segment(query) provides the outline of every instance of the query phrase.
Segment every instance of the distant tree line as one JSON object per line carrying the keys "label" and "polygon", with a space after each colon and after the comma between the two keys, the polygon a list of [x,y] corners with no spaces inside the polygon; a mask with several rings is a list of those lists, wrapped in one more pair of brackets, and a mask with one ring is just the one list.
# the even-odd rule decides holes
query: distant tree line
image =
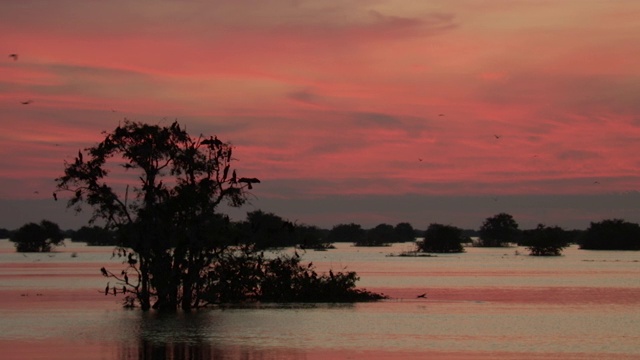
{"label": "distant tree line", "polygon": [[[510,214],[500,213],[486,219],[478,230],[463,229],[450,225],[432,223],[423,231],[414,228],[410,223],[404,222],[393,225],[382,223],[368,230],[355,223],[338,224],[329,229],[324,229],[311,225],[294,223],[277,215],[259,210],[247,213],[245,220],[225,223],[222,241],[229,245],[250,245],[259,250],[293,247],[307,250],[327,250],[333,248],[333,243],[352,243],[356,246],[388,246],[394,243],[416,242],[416,251],[427,253],[449,253],[464,252],[464,244],[482,247],[504,247],[514,245],[527,247],[531,255],[538,256],[561,255],[563,249],[572,244],[578,244],[581,249],[596,250],[640,250],[640,225],[619,219],[610,219],[591,223],[587,230],[566,230],[560,227],[541,224],[532,229],[520,230],[518,224]],[[91,246],[118,246],[123,244],[115,231],[98,226],[84,226],[77,230],[60,230],[57,224],[44,220],[39,224],[29,223],[16,230],[0,229],[0,238],[8,238],[15,243],[17,252],[46,252],[61,244],[65,237],[74,242],[84,242]]]}

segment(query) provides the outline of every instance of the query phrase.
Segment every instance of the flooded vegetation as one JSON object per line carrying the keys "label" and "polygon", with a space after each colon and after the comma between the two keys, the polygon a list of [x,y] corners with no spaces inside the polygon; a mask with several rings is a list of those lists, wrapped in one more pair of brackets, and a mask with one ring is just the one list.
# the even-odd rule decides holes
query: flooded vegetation
{"label": "flooded vegetation", "polygon": [[[112,246],[93,246],[69,242],[50,253],[17,253],[9,240],[0,240],[0,346],[11,359],[55,358],[62,359],[187,359],[234,358],[257,359],[385,358],[476,359],[630,359],[640,357],[640,315],[637,311],[640,301],[640,253],[629,251],[590,251],[571,246],[557,257],[529,257],[524,247],[490,248],[466,247],[465,252],[427,257],[386,256],[411,251],[416,245],[412,243],[400,243],[387,247],[355,247],[348,243],[337,244],[334,250],[301,252],[301,258],[314,264],[319,272],[355,270],[360,277],[359,286],[390,296],[388,300],[360,303],[279,303],[217,306],[188,313],[165,314],[121,309],[121,296],[104,296],[100,267],[121,264],[122,259],[112,258]],[[282,253],[292,255],[294,248],[285,248]]]}

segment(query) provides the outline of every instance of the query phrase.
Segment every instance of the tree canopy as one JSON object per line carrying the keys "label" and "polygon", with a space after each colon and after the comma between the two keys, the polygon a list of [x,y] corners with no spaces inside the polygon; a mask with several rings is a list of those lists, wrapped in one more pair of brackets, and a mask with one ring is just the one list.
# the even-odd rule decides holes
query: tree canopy
{"label": "tree canopy", "polygon": [[579,241],[581,249],[604,250],[640,250],[640,224],[627,222],[621,219],[609,219],[598,222],[591,222],[589,227],[584,233]]}
{"label": "tree canopy", "polygon": [[500,213],[486,219],[483,223],[479,231],[480,233],[480,246],[489,247],[498,247],[505,246],[512,242],[517,242],[520,233],[517,223],[511,215],[506,213]]}
{"label": "tree canopy", "polygon": [[531,256],[557,256],[561,255],[564,248],[568,246],[568,235],[562,228],[555,226],[546,226],[540,223],[535,229],[523,231],[523,238],[521,244],[527,247]]}
{"label": "tree canopy", "polygon": [[63,242],[64,238],[63,234],[58,225],[48,220],[42,220],[39,224],[33,223],[28,223],[24,225],[10,235],[10,239],[14,244],[17,252],[50,252],[53,246],[59,245]]}
{"label": "tree canopy", "polygon": [[433,253],[457,253],[464,252],[464,247],[460,244],[465,240],[461,229],[454,226],[434,223],[430,224],[424,235],[424,240],[417,242],[417,251]]}

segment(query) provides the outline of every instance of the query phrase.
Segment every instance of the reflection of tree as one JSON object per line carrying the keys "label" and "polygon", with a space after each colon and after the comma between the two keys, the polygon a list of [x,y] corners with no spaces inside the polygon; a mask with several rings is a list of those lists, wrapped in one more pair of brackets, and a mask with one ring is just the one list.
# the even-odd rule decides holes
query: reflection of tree
{"label": "reflection of tree", "polygon": [[250,346],[223,344],[218,343],[211,335],[217,333],[221,330],[216,327],[216,318],[212,317],[210,312],[199,312],[197,313],[176,313],[172,314],[146,313],[141,313],[137,321],[138,333],[136,341],[132,343],[123,342],[120,348],[119,359],[124,360],[136,359],[141,360],[169,359],[176,360],[243,359],[282,358],[293,359],[302,359],[306,357],[303,351],[294,348],[288,349],[279,348],[275,349]]}

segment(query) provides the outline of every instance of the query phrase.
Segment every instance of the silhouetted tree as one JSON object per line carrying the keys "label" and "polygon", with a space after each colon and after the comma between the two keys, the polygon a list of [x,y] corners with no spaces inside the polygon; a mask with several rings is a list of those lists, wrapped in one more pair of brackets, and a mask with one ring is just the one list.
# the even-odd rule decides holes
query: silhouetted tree
{"label": "silhouetted tree", "polygon": [[84,226],[74,232],[74,233],[71,237],[71,241],[78,242],[85,242],[89,245],[96,246],[118,245],[118,239],[115,233],[109,230],[102,227],[97,226],[87,227],[89,226]]}
{"label": "silhouetted tree", "polygon": [[457,253],[464,252],[464,247],[460,244],[465,240],[461,229],[454,226],[434,223],[430,224],[424,235],[424,240],[417,242],[417,249],[422,252],[437,253]]}
{"label": "silhouetted tree", "polygon": [[[125,121],[123,126],[118,126],[112,133],[106,133],[102,142],[79,153],[74,162],[65,163],[64,176],[57,179],[59,191],[67,191],[73,194],[67,205],[81,211],[80,204],[85,203],[93,208],[92,221],[103,218],[108,228],[117,231],[121,245],[116,254],[125,257],[126,268],[119,273],[102,272],[120,282],[115,292],[125,292],[145,310],[151,307],[168,310],[181,306],[184,310],[200,306],[202,285],[201,272],[212,264],[223,247],[220,234],[227,228],[228,219],[216,213],[217,206],[224,201],[233,206],[240,206],[246,201],[246,190],[260,180],[253,178],[239,177],[231,167],[233,146],[215,138],[192,138],[176,122],[166,127]],[[115,178],[110,186],[106,181],[109,177]]]}
{"label": "silhouetted tree", "polygon": [[397,224],[394,228],[394,242],[410,242],[415,241],[416,236],[415,231],[411,224],[406,222],[402,222]]}
{"label": "silhouetted tree", "polygon": [[512,242],[517,242],[520,232],[518,228],[518,225],[511,215],[504,213],[500,213],[488,218],[484,221],[479,231],[480,235],[480,239],[479,246],[490,247],[497,247],[506,246]]}
{"label": "silhouetted tree", "polygon": [[11,234],[10,241],[14,242],[17,252],[50,252],[52,247],[60,245],[64,239],[62,232],[57,224],[47,220],[42,220],[40,224],[32,223],[25,224],[13,233]]}
{"label": "silhouetted tree", "polygon": [[527,247],[531,256],[557,256],[561,255],[563,249],[568,246],[568,234],[561,228],[556,226],[548,227],[540,223],[535,229],[523,231],[521,244]]}
{"label": "silhouetted tree", "polygon": [[379,224],[374,228],[367,231],[364,238],[360,241],[353,244],[356,246],[387,246],[394,241],[395,237],[395,232],[393,226],[388,224]]}
{"label": "silhouetted tree", "polygon": [[347,224],[340,224],[333,227],[330,231],[328,235],[328,241],[332,243],[341,242],[349,242],[358,243],[364,240],[366,235],[366,231],[358,224],[352,223]]}
{"label": "silhouetted tree", "polygon": [[300,225],[295,225],[296,244],[302,249],[327,250],[335,247],[327,240],[327,232],[321,229],[316,226],[302,224]]}
{"label": "silhouetted tree", "polygon": [[585,232],[579,242],[581,249],[602,250],[640,250],[640,225],[619,219],[612,219],[599,222],[591,222],[589,227]]}
{"label": "silhouetted tree", "polygon": [[257,249],[278,248],[292,246],[296,244],[295,225],[279,216],[272,213],[266,213],[260,210],[256,210],[248,213],[246,221],[240,224],[242,231],[242,237],[246,243],[250,243],[255,245]]}
{"label": "silhouetted tree", "polygon": [[[68,191],[71,195],[68,206],[80,211],[84,202],[93,208],[92,222],[98,219],[104,220],[108,229],[116,233],[118,244],[115,254],[124,258],[124,269],[117,273],[101,268],[102,274],[114,282],[108,283],[104,293],[125,294],[125,307],[139,304],[142,309],[174,310],[179,307],[186,310],[226,299],[248,300],[254,298],[255,282],[265,287],[265,268],[272,260],[257,252],[252,240],[243,237],[258,234],[261,240],[266,233],[269,244],[275,222],[286,234],[289,226],[275,216],[256,211],[249,220],[249,232],[240,224],[231,223],[228,217],[216,212],[218,205],[224,201],[231,206],[239,206],[245,203],[248,190],[261,181],[255,178],[241,177],[231,168],[233,147],[215,137],[203,138],[191,138],[176,122],[166,127],[126,121],[110,133],[105,133],[105,139],[95,146],[79,152],[74,162],[65,164],[64,175],[57,179],[59,192]],[[257,262],[253,268],[247,268],[241,264],[247,253]],[[240,291],[240,295],[222,294],[228,290]],[[292,267],[295,271],[304,272],[304,268]],[[111,186],[107,181],[108,177],[114,178]]]}

